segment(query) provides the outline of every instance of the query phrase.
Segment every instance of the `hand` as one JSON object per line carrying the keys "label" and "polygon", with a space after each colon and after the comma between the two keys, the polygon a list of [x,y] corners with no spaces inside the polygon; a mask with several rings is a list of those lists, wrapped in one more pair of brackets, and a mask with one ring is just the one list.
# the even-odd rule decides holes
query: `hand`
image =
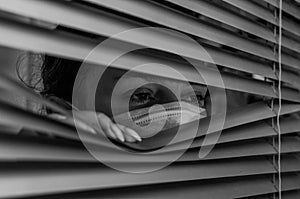
{"label": "hand", "polygon": [[[92,133],[97,134],[98,129],[96,128],[100,125],[100,126],[105,135],[112,139],[121,141],[122,142],[134,142],[141,141],[141,137],[133,130],[120,124],[116,124],[112,122],[112,121],[109,117],[102,113],[97,113],[97,117],[99,124],[97,123],[92,124],[94,123],[90,122],[95,120],[89,118],[95,117],[94,116],[94,112],[90,111],[76,111],[76,115],[78,119],[76,121],[77,127],[81,128]],[[48,116],[54,119],[62,120],[70,124],[70,123],[74,125],[74,119],[72,118],[68,118],[62,115],[56,114],[51,114]]]}

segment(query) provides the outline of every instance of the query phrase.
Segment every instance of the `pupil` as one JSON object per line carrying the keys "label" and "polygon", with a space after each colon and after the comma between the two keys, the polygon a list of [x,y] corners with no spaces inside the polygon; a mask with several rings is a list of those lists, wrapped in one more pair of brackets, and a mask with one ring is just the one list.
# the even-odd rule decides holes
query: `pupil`
{"label": "pupil", "polygon": [[142,100],[147,100],[149,97],[149,95],[144,93],[137,96]]}

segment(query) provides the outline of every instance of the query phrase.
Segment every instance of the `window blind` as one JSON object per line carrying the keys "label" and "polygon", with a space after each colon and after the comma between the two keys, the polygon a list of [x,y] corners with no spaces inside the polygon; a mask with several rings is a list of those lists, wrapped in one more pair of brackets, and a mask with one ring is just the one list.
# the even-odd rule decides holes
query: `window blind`
{"label": "window blind", "polygon": [[[282,18],[279,19],[280,2],[275,0],[256,1],[224,0],[142,0],[93,0],[75,1],[1,0],[0,5],[0,46],[82,61],[102,39],[133,28],[153,26],[167,28],[186,34],[204,46],[214,63],[205,56],[199,57],[196,48],[180,38],[169,33],[157,31],[146,31],[126,39],[117,40],[118,46],[130,45],[153,49],[156,53],[132,53],[120,58],[113,63],[113,67],[128,70],[133,66],[145,63],[160,63],[170,66],[189,77],[189,81],[198,84],[205,84],[204,80],[198,77],[187,63],[163,55],[174,52],[168,46],[183,48],[181,56],[189,58],[195,61],[205,76],[218,78],[210,64],[216,64],[220,70],[227,93],[233,92],[256,96],[257,100],[245,105],[227,110],[224,128],[206,132],[210,117],[202,119],[198,133],[194,139],[189,124],[183,127],[186,133],[179,136],[179,141],[173,144],[163,153],[153,155],[141,162],[134,158],[120,158],[118,162],[128,167],[139,167],[146,168],[153,163],[160,162],[185,147],[185,143],[193,139],[191,146],[178,160],[165,168],[154,172],[142,174],[133,174],[118,172],[99,163],[84,147],[72,124],[58,121],[10,103],[4,100],[0,100],[0,124],[6,127],[22,127],[17,134],[8,128],[0,129],[0,174],[0,198],[32,197],[41,198],[129,198],[264,198],[298,198],[300,194],[300,153],[299,124],[300,99],[299,86],[300,54],[299,3],[292,0],[282,0]],[[41,97],[0,72],[0,91],[2,96],[7,92],[16,93],[62,113],[67,113],[57,105]],[[218,130],[223,130],[213,150],[203,160],[198,157],[199,148],[211,147],[214,142],[204,142],[205,136],[215,136]],[[146,140],[138,144],[134,144],[135,148],[143,150],[153,147],[161,147],[169,138],[165,133],[156,140]],[[87,134],[86,141],[93,144],[104,153],[111,147],[96,135]],[[281,100],[279,96],[277,86],[279,82],[278,58],[279,30],[282,28],[281,73]],[[118,47],[113,46],[103,53],[103,57],[112,55],[119,51]],[[276,117],[280,117],[280,127],[281,139],[277,140],[279,131],[276,125]],[[179,78],[170,74],[147,73],[168,78]],[[104,65],[102,59],[88,60],[93,64]],[[280,168],[281,184],[279,182],[278,158],[280,153],[281,161]],[[117,160],[106,158],[109,163]],[[234,99],[227,94],[228,101]],[[219,86],[211,82],[210,86]],[[282,19],[282,27],[278,21]],[[159,45],[152,41],[160,41]],[[280,99],[282,106],[277,103]]]}

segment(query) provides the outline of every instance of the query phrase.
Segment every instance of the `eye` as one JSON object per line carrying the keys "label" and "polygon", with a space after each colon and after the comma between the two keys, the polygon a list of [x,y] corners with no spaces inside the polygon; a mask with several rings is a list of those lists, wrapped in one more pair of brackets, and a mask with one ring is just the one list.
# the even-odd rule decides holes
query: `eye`
{"label": "eye", "polygon": [[202,107],[204,106],[204,97],[202,93],[196,92],[194,93],[190,93],[186,95],[185,95],[181,98],[185,101],[196,105]]}
{"label": "eye", "polygon": [[133,93],[130,99],[130,107],[136,106],[140,106],[149,104],[157,100],[152,90],[147,88],[139,88]]}

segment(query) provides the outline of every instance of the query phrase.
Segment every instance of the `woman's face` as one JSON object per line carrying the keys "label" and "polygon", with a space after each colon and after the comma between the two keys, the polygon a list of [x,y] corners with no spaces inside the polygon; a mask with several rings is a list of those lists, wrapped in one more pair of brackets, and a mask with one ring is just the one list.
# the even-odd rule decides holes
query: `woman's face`
{"label": "woman's face", "polygon": [[[207,90],[207,86],[197,85],[192,85],[193,91],[188,83],[176,80],[134,73],[133,73],[124,78],[120,79],[122,75],[121,71],[110,69],[102,77],[97,90],[96,101],[96,111],[103,112],[111,116],[112,113],[110,108],[113,104],[114,113],[119,114],[123,113],[129,110],[130,111],[152,106],[156,104],[164,104],[176,101],[182,101],[205,108],[206,105],[205,100]],[[112,104],[112,92],[114,89],[113,102]],[[179,99],[175,96],[180,96],[180,99]]]}
{"label": "woman's face", "polygon": [[120,72],[109,68],[102,77],[99,83],[96,94],[96,111],[104,113],[110,117],[117,123],[124,125],[138,132],[141,137],[145,138],[151,137],[160,132],[207,116],[205,99],[207,90],[207,87],[199,85],[195,85],[191,86],[189,83],[176,80],[135,73],[130,73],[126,76]]}

